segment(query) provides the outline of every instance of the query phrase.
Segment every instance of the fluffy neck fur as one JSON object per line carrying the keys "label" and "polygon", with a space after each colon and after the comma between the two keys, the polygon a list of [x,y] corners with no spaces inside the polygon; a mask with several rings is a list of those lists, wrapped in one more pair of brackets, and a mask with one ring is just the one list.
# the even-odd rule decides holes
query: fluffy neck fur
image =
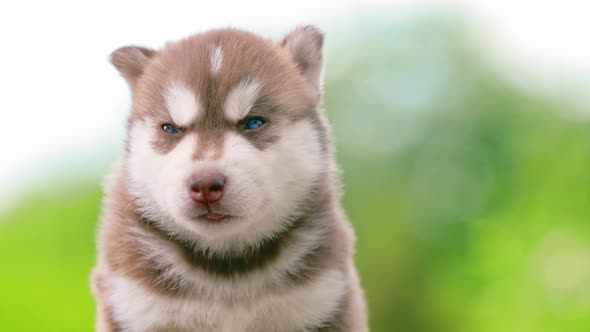
{"label": "fluffy neck fur", "polygon": [[[255,279],[258,287],[264,291],[299,284],[330,265],[347,268],[346,262],[350,254],[350,230],[340,222],[340,210],[334,203],[333,196],[329,189],[330,175],[324,177],[308,200],[301,203],[304,208],[293,218],[287,218],[289,222],[281,231],[239,250],[216,251],[201,245],[199,239],[187,237],[167,230],[160,221],[146,218],[140,213],[141,209],[127,190],[124,167],[116,167],[107,190],[104,219],[110,219],[111,223],[103,223],[102,237],[109,237],[109,241],[101,241],[104,247],[102,251],[113,271],[139,281],[156,292],[173,296],[190,296],[197,293],[219,297],[220,293],[213,288],[227,289],[227,293],[220,295],[224,299],[240,297],[241,282],[248,284]],[[182,266],[206,279],[216,280],[211,283],[197,284],[178,271],[176,265]],[[251,289],[247,292],[251,294],[256,292]]]}

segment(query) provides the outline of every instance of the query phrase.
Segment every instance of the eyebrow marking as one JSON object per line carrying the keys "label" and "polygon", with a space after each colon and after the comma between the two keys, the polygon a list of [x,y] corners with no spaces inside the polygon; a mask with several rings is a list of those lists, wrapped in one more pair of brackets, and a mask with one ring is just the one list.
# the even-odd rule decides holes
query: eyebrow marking
{"label": "eyebrow marking", "polygon": [[200,112],[198,97],[195,94],[179,81],[172,81],[164,94],[165,101],[169,112],[176,125],[183,126],[188,126],[196,119]]}
{"label": "eyebrow marking", "polygon": [[219,71],[221,67],[223,60],[223,54],[222,50],[220,46],[216,46],[213,51],[212,51],[210,60],[211,64],[211,70],[213,75],[216,75]]}
{"label": "eyebrow marking", "polygon": [[260,90],[260,84],[255,81],[247,79],[242,81],[231,89],[226,98],[224,106],[224,114],[229,120],[238,121],[246,116],[256,101]]}

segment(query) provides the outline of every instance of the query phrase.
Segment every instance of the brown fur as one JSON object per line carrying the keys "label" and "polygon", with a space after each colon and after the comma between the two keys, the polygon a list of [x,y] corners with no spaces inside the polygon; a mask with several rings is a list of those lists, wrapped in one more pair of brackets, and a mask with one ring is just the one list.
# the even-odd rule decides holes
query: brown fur
{"label": "brown fur", "polygon": [[[233,123],[225,120],[220,110],[230,89],[242,80],[255,80],[263,83],[260,95],[253,108],[252,115],[264,115],[270,122],[277,121],[286,115],[290,118],[296,120],[314,111],[319,100],[299,73],[298,65],[292,61],[291,54],[282,47],[273,42],[239,30],[225,29],[198,35],[170,44],[161,52],[151,51],[151,62],[142,70],[134,69],[134,73],[157,79],[148,79],[133,83],[134,95],[134,105],[130,120],[146,117],[155,118],[159,124],[174,123],[167,113],[160,110],[165,108],[163,93],[167,87],[162,84],[174,80],[180,81],[188,86],[200,96],[205,112],[199,121],[183,129],[180,134],[173,137],[162,132],[159,139],[153,145],[163,153],[170,151],[184,134],[198,131],[201,139],[194,158],[199,159],[208,147],[216,151],[221,149],[223,136],[218,133],[224,130],[231,130],[242,135],[261,150],[277,140],[279,136],[270,126],[259,131],[246,133],[239,129],[244,123]],[[210,56],[213,51],[211,45],[224,45],[223,65],[214,78],[210,72]],[[112,58],[115,63],[121,62],[119,52],[130,53],[126,47],[115,52]]]}
{"label": "brown fur", "polygon": [[[348,277],[349,287],[344,300],[332,318],[311,330],[318,331],[364,331],[367,327],[362,293],[352,261],[353,235],[339,206],[337,191],[330,176],[325,176],[302,203],[305,209],[287,229],[275,236],[242,251],[210,252],[191,239],[182,238],[141,215],[139,209],[126,187],[127,179],[125,168],[120,165],[115,168],[106,191],[98,243],[99,257],[92,279],[93,291],[97,301],[97,330],[111,332],[120,331],[106,299],[109,286],[109,275],[116,273],[138,282],[152,292],[169,297],[207,297],[206,293],[180,276],[163,273],[168,269],[155,259],[145,241],[168,241],[190,266],[219,278],[236,278],[267,269],[290,247],[297,232],[322,232],[324,239],[318,246],[301,258],[302,266],[284,275],[280,283],[264,285],[269,293],[281,291],[307,283],[320,271],[337,268]],[[255,79],[262,84],[260,95],[250,114],[263,115],[269,122],[310,120],[317,131],[325,158],[332,158],[328,128],[323,117],[316,111],[319,101],[319,87],[307,82],[315,73],[309,73],[308,69],[321,62],[321,57],[310,62],[308,56],[292,52],[288,37],[278,44],[242,31],[227,29],[200,34],[169,45],[163,51],[123,48],[113,54],[112,61],[128,82],[133,92],[133,106],[129,122],[146,117],[157,120],[158,125],[173,122],[167,112],[160,111],[166,106],[162,92],[167,88],[162,84],[177,79],[198,93],[205,113],[195,122],[183,128],[175,135],[160,134],[152,144],[155,150],[163,154],[173,149],[183,135],[193,132],[199,132],[199,143],[193,159],[201,159],[205,151],[213,149],[219,157],[223,144],[223,132],[230,130],[243,136],[257,148],[263,150],[280,139],[280,133],[270,126],[254,132],[238,130],[244,123],[227,121],[220,110],[231,87],[244,80]],[[223,65],[214,78],[210,73],[211,45],[223,44]],[[323,34],[314,37],[320,48],[323,41]],[[123,164],[129,150],[127,143]]]}
{"label": "brown fur", "polygon": [[[257,256],[233,256],[234,260],[242,260],[242,265],[236,270],[228,270],[224,261],[202,261],[206,257],[194,251],[192,247],[144,223],[135,211],[133,204],[124,188],[115,185],[109,192],[110,195],[105,203],[105,210],[109,212],[103,218],[99,241],[104,265],[100,263],[93,273],[94,294],[98,301],[98,314],[97,319],[104,327],[98,331],[111,332],[120,331],[104,298],[108,282],[108,274],[116,272],[140,282],[148,289],[162,295],[175,297],[196,296],[207,296],[198,292],[195,288],[176,278],[163,275],[161,266],[150,258],[150,253],[146,250],[138,237],[140,233],[161,237],[165,237],[177,245],[179,250],[185,251],[185,259],[196,267],[221,277],[226,277],[236,273],[240,274],[248,273],[264,267],[260,265],[278,257],[278,252],[288,239],[280,238],[272,249],[257,252]],[[304,264],[297,274],[285,275],[284,283],[277,285],[269,285],[268,293],[307,282],[318,272],[328,268],[336,267],[350,275],[353,282],[347,296],[340,309],[331,320],[324,323],[317,331],[361,331],[364,318],[364,305],[358,302],[360,298],[356,273],[346,258],[351,255],[350,241],[350,231],[334,218],[327,226],[327,236],[323,244],[303,259]],[[321,211],[337,218],[338,214],[332,210],[326,201]],[[119,179],[114,179],[114,184],[125,183]],[[352,329],[356,324],[360,324],[358,329]],[[306,225],[297,225],[294,227],[303,227]]]}
{"label": "brown fur", "polygon": [[[342,240],[350,237],[349,231],[342,226],[331,212],[332,198],[326,184],[319,191],[318,199],[315,203],[309,202],[310,209],[316,214],[327,214],[329,219],[325,225],[314,225],[309,222],[312,217],[317,220],[318,216],[307,215],[302,217],[289,228],[258,248],[239,252],[231,252],[223,254],[208,253],[189,241],[177,238],[141,217],[135,204],[123,185],[126,181],[123,174],[118,173],[117,177],[111,180],[113,185],[108,192],[104,207],[108,214],[104,216],[99,241],[103,245],[99,249],[108,263],[112,272],[118,272],[131,278],[142,282],[145,286],[165,295],[181,296],[192,293],[174,278],[164,278],[160,264],[153,260],[149,252],[145,250],[142,235],[146,238],[152,237],[163,238],[175,244],[189,264],[220,277],[233,277],[237,275],[250,273],[262,268],[280,255],[280,251],[288,246],[293,232],[304,231],[313,227],[325,227],[326,240],[303,259],[303,263],[297,274],[285,276],[287,282],[294,282],[308,280],[318,271],[336,265],[345,270],[346,258],[350,253],[348,242]],[[111,218],[114,222],[108,222]]]}

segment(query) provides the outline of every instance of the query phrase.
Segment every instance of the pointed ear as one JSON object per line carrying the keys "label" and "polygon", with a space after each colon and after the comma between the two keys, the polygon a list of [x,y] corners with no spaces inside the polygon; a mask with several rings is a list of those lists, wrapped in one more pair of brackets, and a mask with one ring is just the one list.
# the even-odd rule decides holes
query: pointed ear
{"label": "pointed ear", "polygon": [[143,72],[145,67],[147,64],[157,52],[156,50],[135,46],[126,46],[113,51],[110,57],[111,62],[125,79],[132,91],[134,90],[137,80]]}
{"label": "pointed ear", "polygon": [[297,28],[286,35],[283,39],[280,44],[288,50],[296,63],[299,70],[306,80],[311,84],[319,95],[321,92],[323,62],[323,51],[324,33],[317,27],[310,25]]}

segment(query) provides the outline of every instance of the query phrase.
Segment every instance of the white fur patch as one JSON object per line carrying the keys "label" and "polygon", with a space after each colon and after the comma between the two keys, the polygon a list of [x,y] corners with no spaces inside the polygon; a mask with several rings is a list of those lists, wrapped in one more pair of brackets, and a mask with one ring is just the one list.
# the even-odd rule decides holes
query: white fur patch
{"label": "white fur patch", "polygon": [[158,295],[149,291],[130,279],[115,275],[111,281],[113,286],[108,300],[112,306],[114,317],[129,331],[148,331],[159,328],[164,329],[173,326],[184,331],[213,331],[230,332],[253,331],[304,331],[309,327],[320,324],[331,316],[337,309],[347,289],[346,279],[342,272],[329,269],[308,283],[295,287],[268,293],[256,298],[250,298],[240,302],[230,303],[218,300],[191,298],[172,298]]}
{"label": "white fur patch", "polygon": [[217,169],[225,175],[231,184],[225,190],[226,207],[243,217],[235,222],[208,227],[199,223],[185,223],[197,233],[201,244],[215,250],[238,249],[256,242],[286,228],[289,217],[296,218],[301,209],[299,203],[322,174],[330,171],[329,163],[321,158],[320,146],[316,132],[309,121],[299,121],[299,122],[285,126],[278,141],[261,152],[243,137],[232,132],[227,132],[224,141],[223,156],[213,161],[206,161],[201,164],[205,167]]}
{"label": "white fur patch", "polygon": [[224,112],[227,118],[233,121],[237,121],[240,120],[246,116],[252,107],[258,96],[260,85],[258,82],[250,80],[244,80],[231,89],[226,99],[224,107]]}
{"label": "white fur patch", "polygon": [[223,54],[222,50],[220,46],[218,46],[214,48],[212,53],[211,54],[210,63],[211,61],[211,71],[213,75],[216,75],[219,71],[221,67],[223,60]]}
{"label": "white fur patch", "polygon": [[[284,128],[278,141],[261,152],[243,137],[228,131],[224,140],[223,154],[220,158],[196,160],[192,159],[198,143],[196,134],[186,135],[167,155],[156,152],[151,144],[157,126],[149,122],[138,121],[132,125],[130,132],[130,153],[126,165],[129,175],[129,188],[144,213],[176,233],[193,239],[198,238],[202,245],[216,251],[245,248],[288,227],[288,217],[295,218],[301,209],[300,202],[321,175],[331,171],[329,162],[322,159],[316,132],[308,121],[299,121]],[[224,195],[221,202],[227,212],[238,218],[230,222],[212,225],[197,222],[187,217],[187,213],[194,204],[187,191],[186,182],[191,174],[202,169],[214,169],[226,176],[230,184],[224,190]]]}
{"label": "white fur patch", "polygon": [[136,121],[131,127],[129,132],[130,146],[130,153],[126,165],[129,176],[129,188],[131,193],[139,202],[143,213],[166,222],[172,219],[181,219],[183,215],[181,211],[185,208],[181,204],[189,200],[186,187],[186,181],[194,169],[191,157],[196,149],[198,142],[196,134],[185,135],[177,145],[168,154],[162,154],[155,151],[152,145],[155,130],[160,130],[154,123],[147,121]]}
{"label": "white fur patch", "polygon": [[197,96],[183,84],[177,81],[173,81],[169,86],[164,95],[168,110],[175,124],[181,126],[188,126],[196,119],[200,111],[199,102]]}
{"label": "white fur patch", "polygon": [[[323,160],[317,133],[312,124],[306,120],[291,123],[276,120],[273,125],[282,126],[280,138],[261,152],[241,135],[229,131],[225,134],[223,154],[217,159],[192,159],[199,139],[196,133],[185,134],[173,149],[164,154],[154,150],[153,143],[158,125],[148,120],[137,120],[132,124],[129,134],[129,154],[124,164],[129,175],[129,188],[144,213],[163,227],[172,230],[180,236],[198,240],[201,245],[217,252],[249,246],[286,228],[289,220],[301,212],[303,199],[322,174],[330,172],[330,161]],[[179,331],[305,331],[307,327],[319,324],[334,313],[347,290],[347,278],[337,270],[323,271],[311,280],[296,287],[283,287],[285,273],[298,274],[303,258],[324,240],[323,229],[301,229],[293,231],[290,244],[283,248],[279,257],[264,268],[241,278],[222,279],[207,273],[183,260],[181,252],[169,241],[151,236],[140,228],[136,237],[144,240],[145,249],[153,260],[161,263],[169,277],[182,281],[196,294],[182,298],[172,298],[151,292],[135,281],[114,275],[109,299],[115,317],[127,331],[169,330],[172,325]],[[237,217],[229,222],[211,225],[193,220],[186,213],[194,203],[187,194],[186,180],[192,173],[203,169],[216,169],[229,179],[222,201],[225,209]]]}

